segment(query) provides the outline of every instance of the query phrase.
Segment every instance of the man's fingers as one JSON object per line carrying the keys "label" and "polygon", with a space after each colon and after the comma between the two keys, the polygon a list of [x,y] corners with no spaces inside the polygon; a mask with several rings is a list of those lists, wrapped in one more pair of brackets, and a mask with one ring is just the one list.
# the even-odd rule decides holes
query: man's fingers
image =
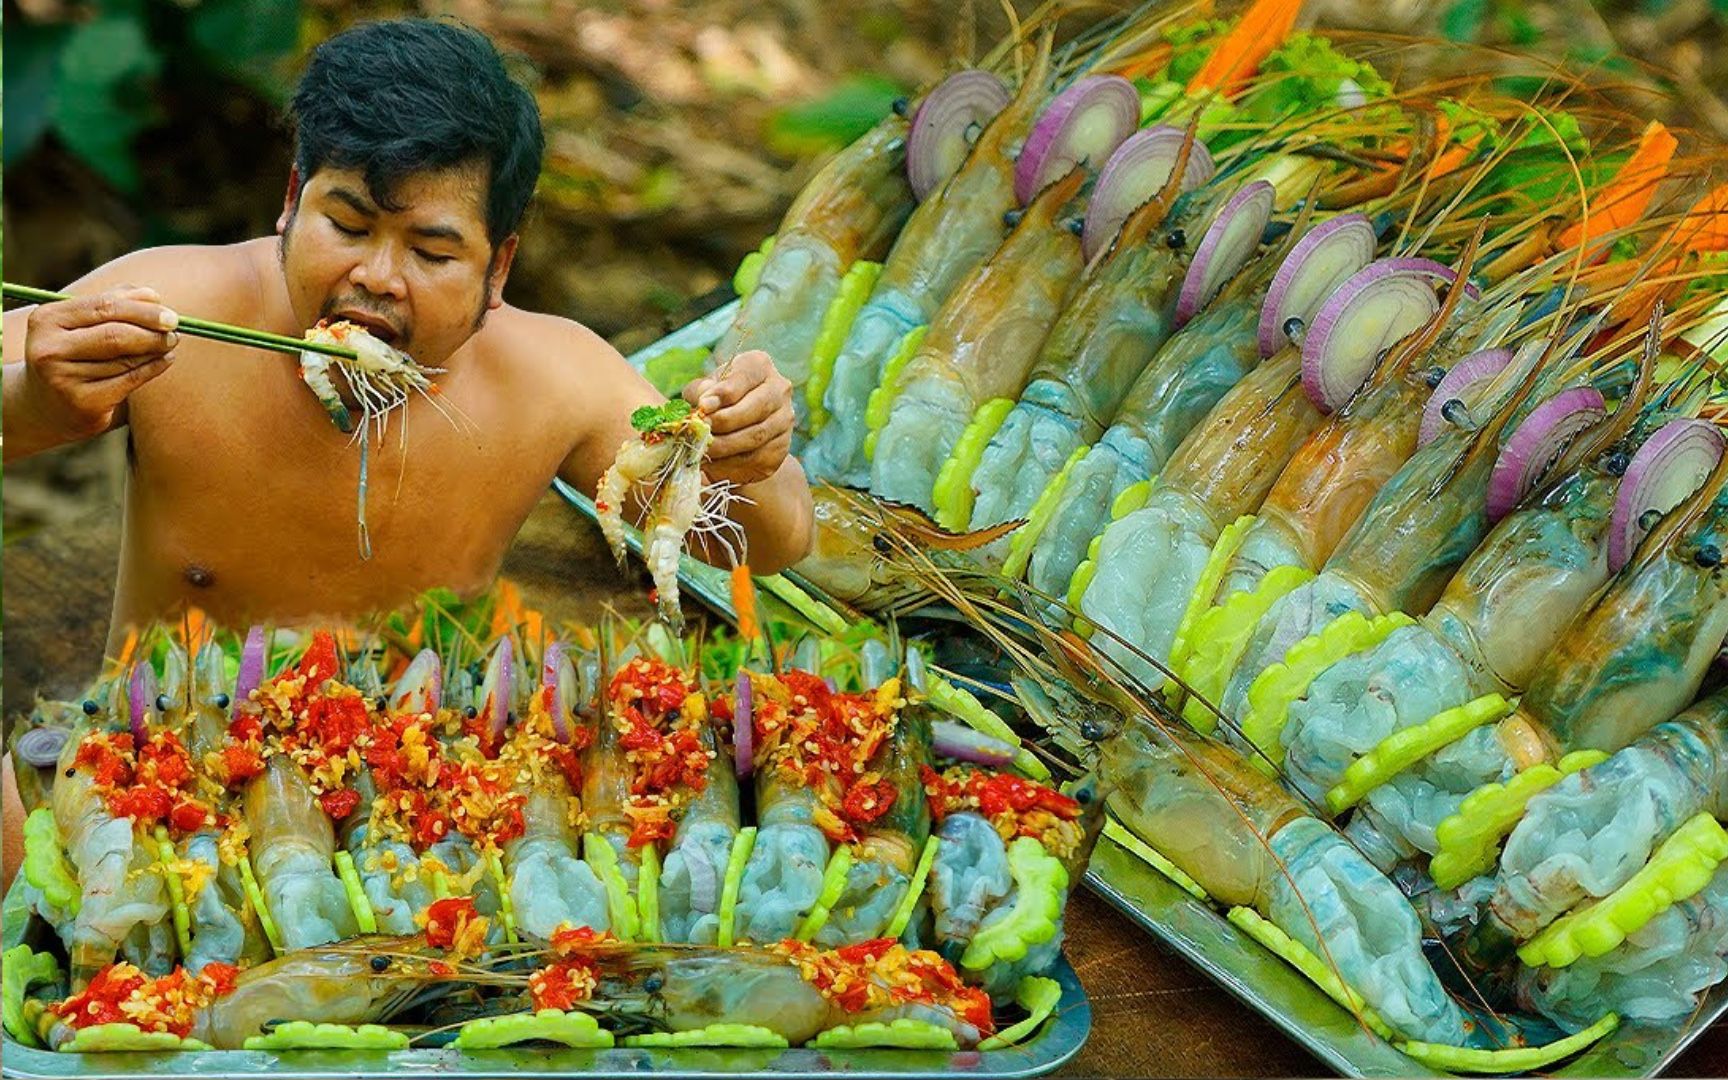
{"label": "man's fingers", "polygon": [[161,359],[175,351],[172,344],[170,348],[160,353],[122,357],[117,359],[85,361],[78,363],[75,374],[79,380],[89,382],[99,382],[124,376],[141,366]]}
{"label": "man's fingers", "polygon": [[168,370],[174,359],[171,354],[154,358],[134,366],[122,374],[92,384],[91,393],[107,408],[117,407],[125,397],[141,386]]}
{"label": "man's fingers", "polygon": [[789,442],[793,419],[788,414],[778,414],[764,421],[713,439],[709,449],[709,459],[717,461],[758,451],[778,439],[784,438]]}
{"label": "man's fingers", "polygon": [[140,289],[114,290],[87,297],[81,297],[55,306],[56,322],[69,330],[100,326],[107,323],[124,323],[155,331],[169,331],[179,326],[177,313],[163,306],[154,290]]}
{"label": "man's fingers", "polygon": [[771,384],[765,383],[755,387],[737,401],[716,411],[708,411],[709,424],[716,437],[725,435],[765,421],[786,404],[786,394]]}
{"label": "man's fingers", "polygon": [[174,349],[178,343],[177,332],[145,328],[128,322],[110,321],[77,329],[63,330],[49,346],[46,356],[50,359],[75,359],[81,362],[124,361],[140,357],[158,357]]}

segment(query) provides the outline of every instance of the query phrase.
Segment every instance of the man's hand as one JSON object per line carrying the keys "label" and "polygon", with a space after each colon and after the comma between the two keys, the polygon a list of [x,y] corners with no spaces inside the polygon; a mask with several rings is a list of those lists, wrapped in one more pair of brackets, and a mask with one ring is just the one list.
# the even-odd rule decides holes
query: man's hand
{"label": "man's hand", "polygon": [[771,478],[787,458],[794,421],[791,382],[779,373],[767,353],[754,349],[735,356],[723,378],[708,377],[695,380],[684,389],[683,398],[707,414],[713,435],[704,472],[713,480],[726,480],[743,486]]}
{"label": "man's hand", "polygon": [[28,314],[23,399],[37,422],[49,425],[73,439],[87,438],[112,428],[117,410],[133,391],[168,369],[178,342],[178,315],[162,305],[160,296],[150,288],[124,287],[38,306]]}

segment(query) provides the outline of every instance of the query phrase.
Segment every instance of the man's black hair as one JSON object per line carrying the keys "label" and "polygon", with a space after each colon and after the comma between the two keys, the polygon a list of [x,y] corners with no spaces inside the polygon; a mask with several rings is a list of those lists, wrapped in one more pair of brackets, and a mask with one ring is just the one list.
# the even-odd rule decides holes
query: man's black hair
{"label": "man's black hair", "polygon": [[496,48],[483,34],[453,21],[412,18],[359,24],[318,45],[289,107],[296,134],[295,161],[303,184],[324,165],[363,172],[372,199],[388,211],[399,207],[391,198],[395,186],[410,174],[478,162],[487,166],[486,220],[493,250],[518,228],[539,175],[545,145],[540,116],[533,94],[510,77]]}

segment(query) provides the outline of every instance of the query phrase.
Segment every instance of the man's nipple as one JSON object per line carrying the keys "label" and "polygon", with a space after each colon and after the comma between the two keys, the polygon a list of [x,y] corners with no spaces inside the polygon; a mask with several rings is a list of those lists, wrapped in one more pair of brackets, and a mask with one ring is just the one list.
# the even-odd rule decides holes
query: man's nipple
{"label": "man's nipple", "polygon": [[216,577],[212,571],[196,563],[188,563],[183,572],[183,576],[189,585],[198,588],[208,588],[215,584]]}

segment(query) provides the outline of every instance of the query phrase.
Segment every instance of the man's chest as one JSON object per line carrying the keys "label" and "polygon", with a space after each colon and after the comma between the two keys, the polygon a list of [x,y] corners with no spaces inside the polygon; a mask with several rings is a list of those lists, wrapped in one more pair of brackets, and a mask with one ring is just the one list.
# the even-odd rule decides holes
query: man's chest
{"label": "man's chest", "polygon": [[[134,407],[130,420],[134,448],[130,525],[163,564],[197,560],[225,581],[261,573],[256,562],[294,568],[309,578],[354,587],[372,577],[384,586],[397,582],[463,585],[459,578],[490,572],[558,468],[565,452],[555,427],[542,418],[510,423],[524,414],[483,395],[464,395],[437,403],[417,398],[361,440],[337,430],[295,375],[291,358],[272,368],[268,359],[252,363],[249,382],[229,373],[176,387],[176,393]],[[373,557],[361,558],[363,530]]]}

